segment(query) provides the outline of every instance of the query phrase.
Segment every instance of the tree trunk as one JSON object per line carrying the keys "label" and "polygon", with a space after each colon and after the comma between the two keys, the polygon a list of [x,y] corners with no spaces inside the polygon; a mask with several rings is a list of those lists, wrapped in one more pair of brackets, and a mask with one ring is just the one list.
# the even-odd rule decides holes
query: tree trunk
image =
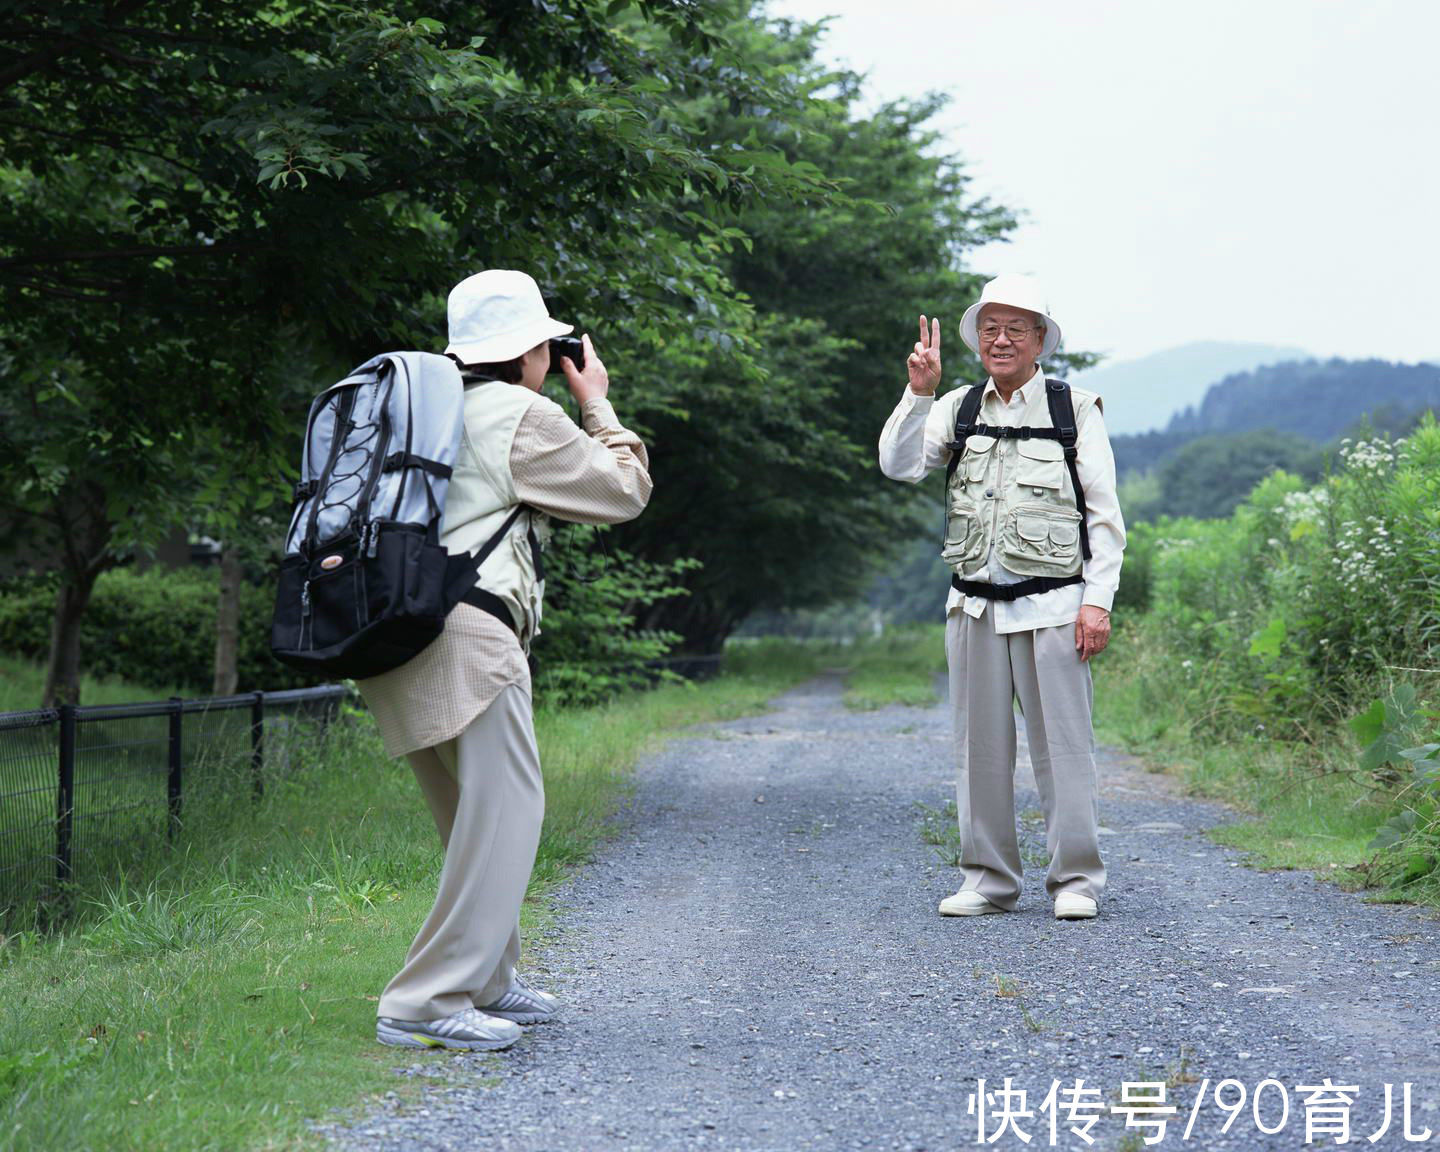
{"label": "tree trunk", "polygon": [[[64,526],[60,538],[62,565],[61,585],[57,595],[42,707],[54,707],[61,703],[80,704],[81,642],[80,631],[82,619],[100,574],[115,562],[107,553],[113,528],[104,514],[95,510],[104,508],[104,492],[88,489],[67,494],[67,499],[56,499],[56,522]],[[79,513],[71,514],[71,508],[79,508]]]}
{"label": "tree trunk", "polygon": [[221,557],[212,694],[219,696],[235,694],[238,682],[239,595],[242,578],[242,568],[238,546],[233,543],[223,548]]}
{"label": "tree trunk", "polygon": [[57,597],[42,707],[55,707],[62,703],[80,704],[80,624],[98,576],[98,570],[87,568],[77,572],[66,571]]}

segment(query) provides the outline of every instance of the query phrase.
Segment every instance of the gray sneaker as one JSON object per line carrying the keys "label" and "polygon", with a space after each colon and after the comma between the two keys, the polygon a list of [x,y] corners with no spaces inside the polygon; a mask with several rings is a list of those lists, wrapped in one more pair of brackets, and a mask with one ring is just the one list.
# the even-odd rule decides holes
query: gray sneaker
{"label": "gray sneaker", "polygon": [[495,1003],[481,1007],[480,1011],[488,1015],[521,1024],[532,1024],[550,1021],[556,1017],[560,1008],[560,1002],[556,997],[532,987],[517,973],[513,973],[510,988]]}
{"label": "gray sneaker", "polygon": [[376,1040],[385,1045],[414,1048],[440,1048],[470,1050],[492,1050],[507,1048],[523,1035],[521,1028],[510,1020],[496,1018],[472,1007],[443,1018],[424,1021],[411,1021],[382,1017],[377,1020]]}

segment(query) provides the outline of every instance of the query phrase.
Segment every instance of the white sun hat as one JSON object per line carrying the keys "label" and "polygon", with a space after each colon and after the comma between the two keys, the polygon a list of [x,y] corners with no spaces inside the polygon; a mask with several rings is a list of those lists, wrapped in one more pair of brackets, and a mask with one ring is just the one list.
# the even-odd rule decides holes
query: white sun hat
{"label": "white sun hat", "polygon": [[449,346],[445,350],[467,364],[498,363],[514,359],[547,340],[572,333],[573,325],[563,324],[550,317],[536,280],[524,272],[501,269],[490,269],[468,277],[453,288],[448,297]]}
{"label": "white sun hat", "polygon": [[1062,333],[1060,327],[1049,315],[1044,294],[1038,282],[1032,277],[1016,274],[1001,274],[984,285],[980,299],[964,312],[960,325],[960,335],[965,344],[978,354],[979,348],[977,328],[979,311],[986,304],[1003,304],[1037,313],[1045,319],[1046,329],[1040,355],[1042,359],[1052,355],[1061,343]]}

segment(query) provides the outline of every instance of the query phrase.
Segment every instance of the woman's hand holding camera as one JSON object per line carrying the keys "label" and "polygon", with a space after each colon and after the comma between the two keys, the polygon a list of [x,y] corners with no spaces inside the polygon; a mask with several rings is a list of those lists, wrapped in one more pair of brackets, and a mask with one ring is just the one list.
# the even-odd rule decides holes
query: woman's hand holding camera
{"label": "woman's hand holding camera", "polygon": [[572,396],[582,406],[591,399],[606,397],[608,392],[608,374],[606,368],[595,353],[588,334],[584,334],[581,338],[584,354],[584,369],[577,369],[573,361],[566,357],[560,360]]}

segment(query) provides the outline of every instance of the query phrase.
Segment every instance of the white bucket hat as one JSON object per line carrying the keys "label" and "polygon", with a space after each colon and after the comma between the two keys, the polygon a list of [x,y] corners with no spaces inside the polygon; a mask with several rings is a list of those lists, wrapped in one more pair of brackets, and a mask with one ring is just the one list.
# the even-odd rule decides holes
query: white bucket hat
{"label": "white bucket hat", "polygon": [[573,325],[563,324],[550,317],[536,281],[526,273],[512,270],[490,269],[468,277],[453,288],[448,297],[449,346],[445,350],[467,364],[498,363],[514,359],[547,340],[572,333]]}
{"label": "white bucket hat", "polygon": [[960,325],[960,334],[964,343],[978,354],[979,348],[977,328],[979,312],[984,305],[992,303],[1009,305],[1039,314],[1045,321],[1046,329],[1040,354],[1042,359],[1054,353],[1061,341],[1062,333],[1059,325],[1049,316],[1043,291],[1035,279],[1020,274],[1001,274],[984,285],[980,299],[964,312]]}

